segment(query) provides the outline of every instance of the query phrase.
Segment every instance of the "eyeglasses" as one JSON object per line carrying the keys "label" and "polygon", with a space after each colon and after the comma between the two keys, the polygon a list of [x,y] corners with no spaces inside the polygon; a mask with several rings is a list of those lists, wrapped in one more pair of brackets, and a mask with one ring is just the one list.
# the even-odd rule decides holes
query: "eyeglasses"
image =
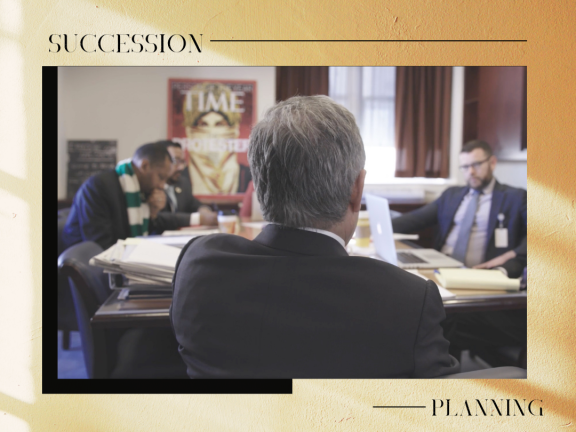
{"label": "eyeglasses", "polygon": [[471,167],[475,170],[477,170],[483,163],[487,162],[490,158],[490,157],[482,161],[475,162],[470,164],[464,165],[459,166],[459,169],[464,172],[469,171],[467,170]]}
{"label": "eyeglasses", "polygon": [[180,167],[185,167],[186,165],[186,161],[184,159],[176,158],[175,158],[173,162],[173,165],[179,168]]}

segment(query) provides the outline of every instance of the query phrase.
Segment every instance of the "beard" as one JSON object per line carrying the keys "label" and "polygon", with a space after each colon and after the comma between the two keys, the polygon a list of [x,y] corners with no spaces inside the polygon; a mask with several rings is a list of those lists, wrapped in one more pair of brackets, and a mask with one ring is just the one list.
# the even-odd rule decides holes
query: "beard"
{"label": "beard", "polygon": [[480,182],[477,186],[473,186],[470,181],[468,181],[468,185],[469,187],[478,191],[482,191],[484,189],[489,185],[493,178],[493,176],[491,172],[490,174],[480,181]]}
{"label": "beard", "polygon": [[169,185],[173,185],[177,183],[179,180],[181,176],[181,172],[177,172],[167,179],[166,183]]}

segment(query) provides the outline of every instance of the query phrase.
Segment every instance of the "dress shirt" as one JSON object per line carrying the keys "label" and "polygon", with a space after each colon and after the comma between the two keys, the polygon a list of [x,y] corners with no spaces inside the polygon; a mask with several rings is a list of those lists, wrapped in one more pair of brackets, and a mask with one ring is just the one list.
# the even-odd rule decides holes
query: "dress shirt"
{"label": "dress shirt", "polygon": [[[329,231],[319,229],[315,228],[306,227],[302,227],[300,228],[296,228],[299,229],[309,231],[325,235],[332,238],[338,242],[345,250],[346,248],[345,243],[343,239],[339,236],[336,234]],[[281,224],[273,222],[269,222],[272,224],[278,225],[282,225]]]}
{"label": "dress shirt", "polygon": [[172,213],[176,212],[177,208],[177,200],[174,185],[170,185],[166,184],[164,188],[167,196],[169,205]]}
{"label": "dress shirt", "polygon": [[302,228],[297,228],[304,230],[313,232],[325,235],[334,239],[345,249],[346,249],[344,240],[341,237],[336,234],[329,231],[319,229],[315,228],[304,227]]}
{"label": "dress shirt", "polygon": [[[175,189],[174,185],[165,184],[164,188],[167,196],[169,205],[172,213],[177,212],[177,201]],[[192,226],[196,225],[200,225],[200,212],[195,212],[190,214],[190,225]]]}
{"label": "dress shirt", "polygon": [[[465,265],[469,268],[484,262],[485,248],[488,236],[487,232],[491,205],[492,195],[496,180],[494,177],[485,189],[483,189],[478,201],[478,205],[468,244],[465,260]],[[464,197],[454,217],[453,225],[440,252],[451,256],[458,237],[461,224],[465,214],[468,205],[474,194],[472,188]]]}

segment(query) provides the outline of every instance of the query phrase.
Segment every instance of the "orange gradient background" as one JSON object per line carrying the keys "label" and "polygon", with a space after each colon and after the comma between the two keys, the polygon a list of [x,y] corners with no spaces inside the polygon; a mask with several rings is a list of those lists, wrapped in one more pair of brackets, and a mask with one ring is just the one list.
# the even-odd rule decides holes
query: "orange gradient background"
{"label": "orange gradient background", "polygon": [[[574,1],[444,1],[413,0],[305,1],[301,0],[187,1],[49,1],[0,0],[0,127],[2,151],[0,158],[0,261],[2,268],[0,319],[0,431],[17,431],[254,431],[378,431],[401,430],[436,431],[576,431],[576,369],[574,343],[576,336],[576,183],[575,179],[576,153],[576,5]],[[501,380],[295,380],[293,395],[41,395],[42,366],[42,259],[41,164],[43,155],[53,159],[58,143],[41,141],[41,65],[510,65],[528,66],[528,197],[529,273],[528,380],[511,381]],[[157,54],[49,53],[48,35],[55,33],[203,34],[202,54]],[[455,406],[465,399],[543,399],[544,417],[431,417],[431,410],[377,410],[372,405],[431,405],[432,398],[450,398]],[[528,39],[525,43],[217,43],[211,39]],[[44,296],[55,295],[54,281],[44,281]],[[47,200],[55,197],[49,185]]]}

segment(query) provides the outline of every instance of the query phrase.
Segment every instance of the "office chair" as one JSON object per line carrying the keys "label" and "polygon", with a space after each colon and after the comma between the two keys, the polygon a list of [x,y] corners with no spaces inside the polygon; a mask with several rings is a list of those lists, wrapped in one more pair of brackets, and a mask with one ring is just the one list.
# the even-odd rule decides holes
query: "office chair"
{"label": "office chair", "polygon": [[487,363],[491,365],[495,365],[503,367],[510,366],[525,368],[527,367],[527,350],[526,346],[504,346],[492,350],[479,348],[474,348],[470,350],[470,355],[472,358],[478,356]]}
{"label": "office chair", "polygon": [[[68,279],[59,275],[57,279],[58,323],[58,330],[62,330],[63,334],[62,345],[63,349],[68,350],[70,346],[70,331],[78,331],[78,326]],[[66,208],[58,211],[58,257],[65,250],[62,239],[62,233],[71,208]]]}
{"label": "office chair", "polygon": [[111,293],[107,276],[100,268],[88,265],[90,258],[103,251],[97,243],[88,241],[72,246],[63,252],[59,258],[60,273],[69,279],[74,305],[76,312],[87,373],[90,378],[187,378],[186,367],[178,353],[176,340],[170,328],[113,329],[95,332],[91,326],[90,320],[101,305]]}

